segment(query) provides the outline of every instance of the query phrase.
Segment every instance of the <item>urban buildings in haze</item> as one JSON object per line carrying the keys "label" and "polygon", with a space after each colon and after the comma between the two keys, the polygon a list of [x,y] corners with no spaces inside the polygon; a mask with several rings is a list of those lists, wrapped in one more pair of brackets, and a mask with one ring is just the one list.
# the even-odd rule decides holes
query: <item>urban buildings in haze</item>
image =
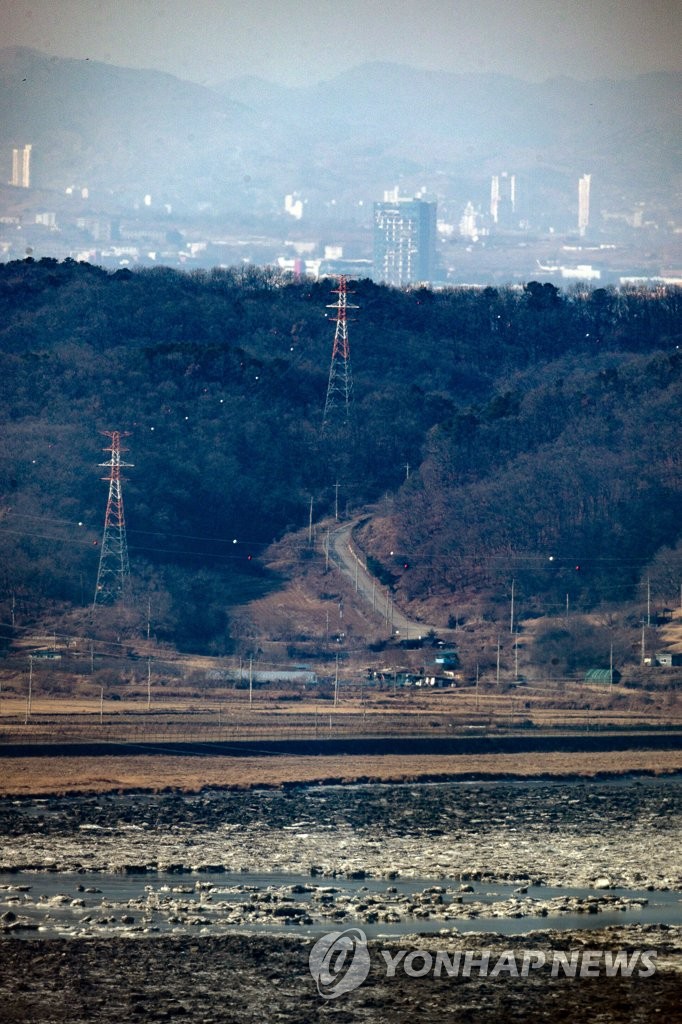
{"label": "urban buildings in haze", "polygon": [[397,188],[384,193],[384,201],[374,203],[374,280],[398,287],[409,284],[433,282],[435,274],[436,234],[436,203],[419,197],[409,198],[400,196]]}
{"label": "urban buildings in haze", "polygon": [[13,148],[12,155],[12,177],[10,183],[14,187],[30,188],[30,162],[32,145],[28,144],[21,148]]}
{"label": "urban buildings in haze", "polygon": [[500,174],[492,176],[491,183],[490,213],[493,224],[506,228],[514,227],[514,215],[516,211],[516,179],[515,175],[504,172]]}
{"label": "urban buildings in haze", "polygon": [[591,174],[585,174],[579,179],[578,186],[578,232],[581,237],[584,237],[589,226],[590,216],[590,192]]}

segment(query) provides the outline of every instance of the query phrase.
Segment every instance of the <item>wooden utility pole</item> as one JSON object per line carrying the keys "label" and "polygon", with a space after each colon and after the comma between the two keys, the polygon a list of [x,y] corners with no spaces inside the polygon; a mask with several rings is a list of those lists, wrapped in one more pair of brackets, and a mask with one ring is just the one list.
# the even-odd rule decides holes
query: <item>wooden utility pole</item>
{"label": "wooden utility pole", "polygon": [[25,724],[27,724],[32,711],[32,688],[33,666],[33,655],[29,655],[29,674],[28,689],[26,709]]}

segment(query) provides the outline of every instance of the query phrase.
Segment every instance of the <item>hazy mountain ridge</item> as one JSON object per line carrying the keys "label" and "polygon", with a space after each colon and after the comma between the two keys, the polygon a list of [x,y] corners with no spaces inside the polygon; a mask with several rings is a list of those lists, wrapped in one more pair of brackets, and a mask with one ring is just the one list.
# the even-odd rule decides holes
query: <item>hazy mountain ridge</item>
{"label": "hazy mountain ridge", "polygon": [[22,48],[0,49],[0,148],[6,181],[11,169],[11,146],[32,142],[35,187],[62,190],[70,184],[137,197],[151,191],[158,200],[190,205],[205,202],[215,209],[252,209],[255,213],[279,209],[283,192],[304,188],[321,201],[347,196],[370,199],[402,177],[408,187],[438,183],[446,191],[456,177],[481,177],[500,170],[572,178],[597,166],[603,190],[625,189],[632,195],[662,193],[673,206],[679,180],[682,74],[654,73],[619,81],[582,82],[557,78],[539,85],[504,76],[419,71],[394,65],[368,64],[309,88],[284,88],[250,77],[236,78],[213,90],[158,72],[126,69],[91,61],[65,60]]}

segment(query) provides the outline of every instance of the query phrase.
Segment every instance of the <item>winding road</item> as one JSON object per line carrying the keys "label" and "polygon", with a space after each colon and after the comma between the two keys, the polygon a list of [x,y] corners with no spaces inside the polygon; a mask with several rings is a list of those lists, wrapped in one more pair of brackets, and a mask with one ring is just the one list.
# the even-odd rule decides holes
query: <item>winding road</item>
{"label": "winding road", "polygon": [[351,581],[356,591],[360,595],[377,618],[382,619],[393,635],[399,634],[401,638],[406,639],[424,637],[429,631],[444,632],[437,627],[407,617],[396,607],[389,590],[368,572],[365,562],[353,543],[352,532],[359,520],[354,519],[337,527],[329,533],[329,557]]}

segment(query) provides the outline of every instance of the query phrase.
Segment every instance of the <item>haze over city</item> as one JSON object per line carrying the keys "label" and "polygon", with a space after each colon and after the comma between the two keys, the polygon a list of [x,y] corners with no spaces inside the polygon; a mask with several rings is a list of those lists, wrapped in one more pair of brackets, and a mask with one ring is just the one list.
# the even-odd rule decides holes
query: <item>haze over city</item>
{"label": "haze over city", "polygon": [[561,75],[586,79],[679,69],[682,40],[681,10],[676,0],[516,0],[478,0],[424,0],[420,3],[351,0],[340,5],[332,0],[295,0],[291,3],[263,0],[246,3],[231,0],[121,0],[114,4],[106,0],[13,0],[0,12],[0,38],[3,46],[28,46],[56,56],[96,60],[127,67],[165,71],[197,83],[214,85],[236,75],[251,74],[286,85],[310,85],[367,62],[387,61],[424,69],[457,72],[494,72],[537,81]]}

